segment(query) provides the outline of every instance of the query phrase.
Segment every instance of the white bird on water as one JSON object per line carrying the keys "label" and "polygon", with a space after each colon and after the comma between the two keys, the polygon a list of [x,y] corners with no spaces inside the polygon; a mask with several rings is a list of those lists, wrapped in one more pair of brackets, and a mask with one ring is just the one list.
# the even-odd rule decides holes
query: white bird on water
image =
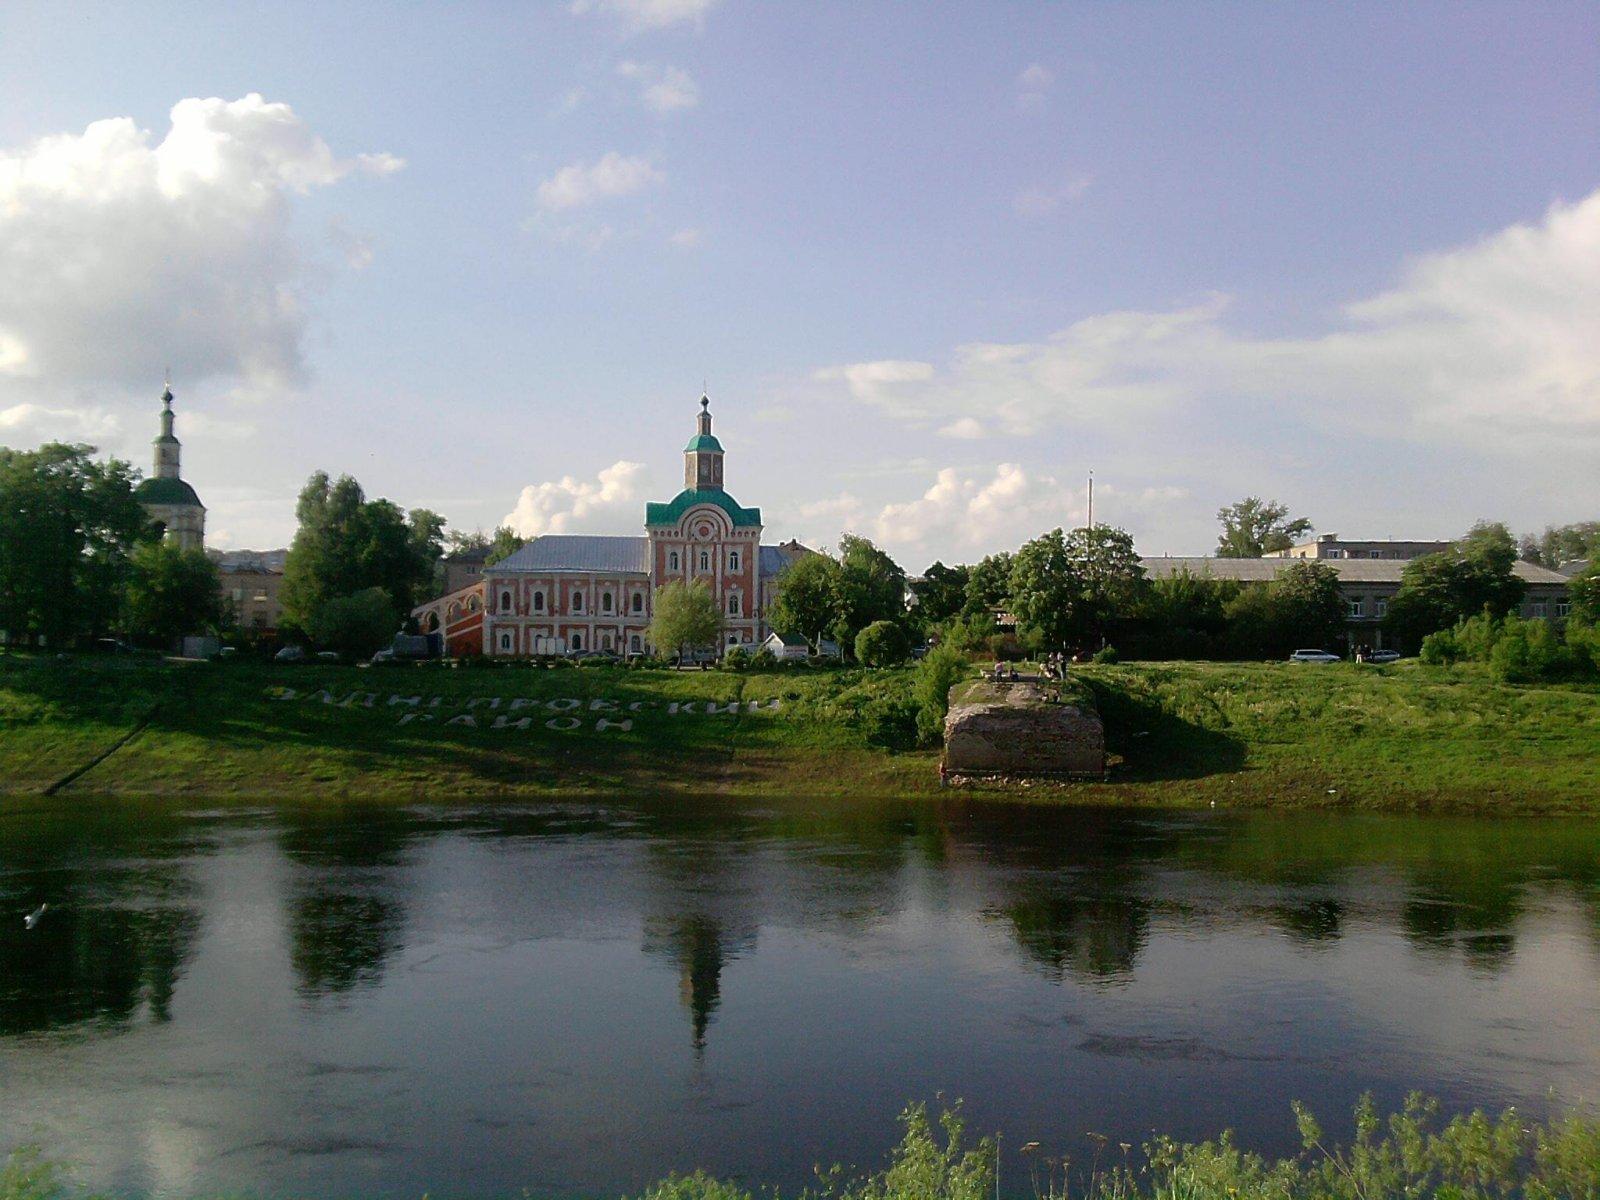
{"label": "white bird on water", "polygon": [[42,918],[48,907],[48,903],[42,903],[38,908],[24,917],[24,921],[25,929],[32,930]]}

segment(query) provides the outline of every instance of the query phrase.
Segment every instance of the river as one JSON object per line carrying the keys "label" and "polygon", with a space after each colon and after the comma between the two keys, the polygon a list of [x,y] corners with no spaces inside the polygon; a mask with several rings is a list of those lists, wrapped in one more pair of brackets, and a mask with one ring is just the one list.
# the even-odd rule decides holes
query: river
{"label": "river", "polygon": [[[14,801],[0,801],[0,1147],[31,1143],[72,1166],[82,1184],[123,1194],[395,1197],[620,1192],[690,1167],[796,1188],[819,1161],[879,1166],[905,1102],[961,1098],[973,1129],[1086,1156],[1094,1134],[1137,1144],[1153,1130],[1199,1139],[1231,1125],[1250,1146],[1279,1153],[1297,1148],[1290,1100],[1303,1099],[1337,1132],[1363,1090],[1392,1105],[1418,1087],[1457,1107],[1514,1103],[1534,1111],[1600,1094],[1600,823],[1318,816],[1118,813],[976,803],[653,801],[469,807],[225,807]],[[47,903],[34,929],[21,918]]]}

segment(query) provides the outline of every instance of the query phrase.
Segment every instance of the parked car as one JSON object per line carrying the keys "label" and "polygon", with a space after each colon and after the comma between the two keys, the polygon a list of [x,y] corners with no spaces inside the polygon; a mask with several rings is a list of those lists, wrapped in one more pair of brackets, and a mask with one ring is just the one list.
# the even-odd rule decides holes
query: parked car
{"label": "parked car", "polygon": [[1289,661],[1294,662],[1323,663],[1333,663],[1342,661],[1341,656],[1318,649],[1298,649],[1291,654]]}
{"label": "parked car", "polygon": [[315,657],[319,661],[333,663],[338,663],[340,660],[340,656],[337,652],[329,650],[317,652]]}
{"label": "parked car", "polygon": [[390,663],[394,663],[396,659],[395,651],[391,648],[383,648],[375,652],[370,659],[371,665],[380,665]]}
{"label": "parked car", "polygon": [[1400,652],[1393,650],[1378,650],[1368,653],[1365,657],[1366,663],[1381,664],[1397,662],[1402,656]]}
{"label": "parked car", "polygon": [[283,647],[276,652],[273,658],[273,662],[284,663],[295,663],[304,661],[307,656],[304,646],[290,644]]}

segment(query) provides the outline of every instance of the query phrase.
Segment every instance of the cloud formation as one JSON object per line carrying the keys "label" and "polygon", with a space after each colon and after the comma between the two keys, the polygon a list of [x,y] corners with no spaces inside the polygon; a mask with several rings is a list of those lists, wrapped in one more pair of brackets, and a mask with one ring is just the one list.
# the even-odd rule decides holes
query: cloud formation
{"label": "cloud formation", "polygon": [[188,381],[216,375],[239,377],[249,385],[271,388],[302,379],[309,260],[290,229],[295,198],[355,175],[386,176],[402,168],[402,160],[384,153],[341,158],[288,107],[252,93],[236,101],[186,98],[171,108],[169,129],[159,141],[126,117],[96,121],[81,133],[50,136],[18,149],[0,150],[0,383],[26,384],[31,394],[61,393],[85,383],[148,384],[169,363]]}
{"label": "cloud formation", "polygon": [[566,476],[557,481],[545,482],[524,487],[514,507],[500,522],[525,537],[576,530],[605,532],[607,526],[631,529],[637,525],[638,492],[645,467],[642,463],[620,460],[601,471],[593,481]]}
{"label": "cloud formation", "polygon": [[1227,321],[1229,298],[1217,294],[1191,306],[1165,311],[1113,311],[1081,320],[1039,342],[962,344],[942,368],[922,361],[886,360],[829,367],[815,373],[818,380],[843,382],[851,397],[912,424],[970,437],[979,418],[996,431],[1019,436],[1085,421],[1113,431],[1146,428],[1188,412],[1224,420],[1230,405],[1248,404],[1316,427],[1349,430],[1380,419],[1387,435],[1534,451],[1600,446],[1600,239],[1600,191],[1576,203],[1554,205],[1539,224],[1516,225],[1470,245],[1418,258],[1402,268],[1392,289],[1346,306],[1338,330],[1305,336],[1265,337],[1235,330]]}
{"label": "cloud formation", "polygon": [[542,209],[552,212],[566,211],[633,194],[664,181],[666,177],[647,157],[628,157],[613,151],[592,162],[568,164],[538,185],[537,202]]}
{"label": "cloud formation", "polygon": [[1052,72],[1037,61],[1020,72],[1016,80],[1018,108],[1024,112],[1037,110],[1043,107],[1048,92],[1054,82],[1055,77]]}
{"label": "cloud formation", "polygon": [[568,10],[575,15],[597,14],[610,18],[620,24],[626,33],[637,33],[667,28],[678,24],[691,23],[698,27],[718,0],[572,0]]}
{"label": "cloud formation", "polygon": [[686,71],[670,65],[661,65],[625,60],[616,67],[618,75],[636,85],[639,102],[653,112],[663,115],[694,107],[699,103],[698,85]]}
{"label": "cloud formation", "polygon": [[1073,491],[1051,476],[1031,473],[1018,463],[1000,463],[990,472],[953,467],[942,468],[923,495],[909,502],[885,504],[872,523],[873,538],[902,552],[935,548],[971,551],[999,544],[1008,546],[1043,529],[1079,522]]}

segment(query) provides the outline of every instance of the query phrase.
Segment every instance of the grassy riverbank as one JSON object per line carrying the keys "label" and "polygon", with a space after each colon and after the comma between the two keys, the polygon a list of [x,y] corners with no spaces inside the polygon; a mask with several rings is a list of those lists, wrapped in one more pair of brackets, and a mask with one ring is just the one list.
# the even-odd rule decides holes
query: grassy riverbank
{"label": "grassy riverbank", "polygon": [[[1158,1134],[1140,1147],[1112,1145],[1097,1134],[1078,1135],[1063,1145],[1016,1141],[1006,1145],[1014,1176],[997,1180],[998,1148],[995,1138],[971,1138],[958,1108],[934,1119],[921,1104],[909,1107],[902,1116],[904,1134],[883,1168],[864,1175],[839,1166],[818,1171],[818,1185],[798,1195],[816,1200],[988,1200],[1002,1193],[1042,1200],[1204,1200],[1369,1200],[1402,1196],[1420,1200],[1556,1200],[1600,1195],[1600,1121],[1585,1112],[1543,1121],[1509,1109],[1496,1116],[1477,1111],[1441,1121],[1436,1103],[1414,1095],[1402,1111],[1384,1117],[1365,1099],[1355,1108],[1355,1138],[1347,1145],[1328,1140],[1312,1114],[1297,1105],[1294,1112],[1305,1149],[1296,1156],[1271,1161],[1240,1147],[1229,1132],[1212,1141],[1185,1144]],[[79,1200],[83,1195],[60,1168],[27,1149],[0,1160],[0,1200]],[[779,1192],[697,1173],[670,1176],[645,1190],[638,1200],[775,1200]],[[540,1196],[536,1183],[524,1196]]]}
{"label": "grassy riverbank", "polygon": [[[934,794],[937,754],[903,748],[913,671],[785,670],[741,673],[621,669],[274,667],[255,663],[194,664],[17,656],[0,661],[0,793],[190,794],[219,799],[331,798],[414,799],[650,791],[750,795]],[[1100,705],[1115,762],[1108,782],[1028,787],[1023,794],[1040,800],[1104,804],[1197,804],[1468,811],[1583,812],[1599,808],[1600,688],[1562,685],[1517,687],[1495,684],[1479,669],[1178,663],[1095,667],[1081,673]]]}

